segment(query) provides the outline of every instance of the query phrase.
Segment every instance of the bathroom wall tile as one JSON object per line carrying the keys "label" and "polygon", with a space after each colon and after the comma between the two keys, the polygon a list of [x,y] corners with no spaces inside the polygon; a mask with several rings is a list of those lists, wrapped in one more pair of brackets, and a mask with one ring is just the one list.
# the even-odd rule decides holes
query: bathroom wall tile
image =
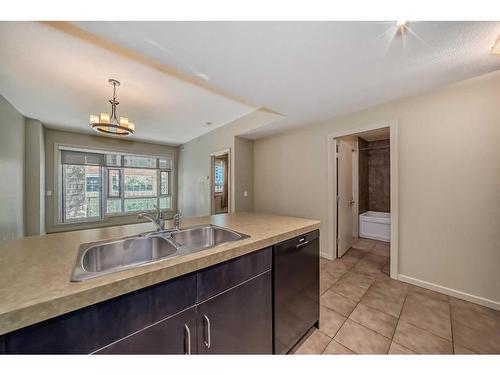
{"label": "bathroom wall tile", "polygon": [[[369,210],[373,211],[390,212],[390,144],[389,140],[383,140],[381,141],[369,142],[367,147],[371,149],[364,152],[368,154],[368,202]],[[379,147],[388,147],[382,149]]]}

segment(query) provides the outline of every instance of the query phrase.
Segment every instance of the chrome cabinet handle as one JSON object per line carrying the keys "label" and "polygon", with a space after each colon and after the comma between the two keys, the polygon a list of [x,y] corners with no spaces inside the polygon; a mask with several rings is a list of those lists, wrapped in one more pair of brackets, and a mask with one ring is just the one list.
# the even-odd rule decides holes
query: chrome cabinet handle
{"label": "chrome cabinet handle", "polygon": [[203,318],[206,324],[206,340],[205,338],[204,343],[208,349],[209,348],[211,347],[211,334],[210,321],[207,315],[206,316],[204,313]]}
{"label": "chrome cabinet handle", "polygon": [[306,245],[311,241],[304,241],[306,242],[302,242],[296,245],[296,248],[299,248],[305,245]]}
{"label": "chrome cabinet handle", "polygon": [[187,345],[186,349],[185,354],[190,355],[191,353],[191,335],[189,327],[188,328],[187,324],[184,324],[185,335],[187,339]]}

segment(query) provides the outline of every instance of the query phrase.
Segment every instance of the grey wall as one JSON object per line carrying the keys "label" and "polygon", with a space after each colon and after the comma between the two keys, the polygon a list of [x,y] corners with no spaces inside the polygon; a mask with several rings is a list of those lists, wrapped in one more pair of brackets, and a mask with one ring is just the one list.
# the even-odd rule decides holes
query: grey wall
{"label": "grey wall", "polygon": [[25,119],[6,99],[0,96],[0,171],[2,178],[2,182],[0,185],[0,240],[6,240],[16,238],[24,235],[24,185]]}
{"label": "grey wall", "polygon": [[44,128],[40,121],[32,119],[26,119],[25,138],[25,171],[24,175],[25,181],[25,216],[25,233],[27,236],[45,234],[45,151]]}
{"label": "grey wall", "polygon": [[[235,176],[234,177],[235,211],[253,211],[253,141],[239,137],[235,137],[234,142],[234,172]],[[247,194],[245,197],[245,191]]]}
{"label": "grey wall", "polygon": [[136,214],[116,217],[109,217],[102,221],[89,223],[67,224],[58,224],[58,194],[57,185],[58,169],[55,151],[57,144],[71,146],[93,148],[100,150],[106,150],[156,156],[167,155],[172,157],[174,161],[174,180],[171,185],[173,190],[172,194],[174,210],[176,209],[177,195],[176,187],[177,169],[177,148],[170,146],[126,140],[87,134],[82,134],[51,129],[45,129],[45,180],[46,190],[51,192],[51,196],[46,196],[46,209],[45,213],[46,225],[46,229],[47,233],[63,231],[134,223],[138,222]]}
{"label": "grey wall", "polygon": [[254,164],[255,210],[321,220],[321,247],[323,253],[328,253],[327,233],[331,228],[328,219],[328,174],[327,139],[330,134],[394,120],[398,121],[399,241],[399,277],[415,280],[448,292],[452,290],[467,294],[481,303],[500,309],[500,196],[499,192],[500,180],[500,71],[419,95],[407,98],[345,116],[254,141]]}

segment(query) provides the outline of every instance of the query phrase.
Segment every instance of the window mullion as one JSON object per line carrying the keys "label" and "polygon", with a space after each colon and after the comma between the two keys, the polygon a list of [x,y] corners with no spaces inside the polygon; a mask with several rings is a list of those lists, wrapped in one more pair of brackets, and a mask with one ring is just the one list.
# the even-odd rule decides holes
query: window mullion
{"label": "window mullion", "polygon": [[[120,184],[120,189],[121,209],[121,213],[124,213],[125,211],[125,204],[124,193],[125,189],[124,178],[124,167],[120,168],[119,176]],[[122,157],[122,163],[123,161],[123,155]]]}
{"label": "window mullion", "polygon": [[100,184],[101,182],[100,191],[101,196],[100,203],[100,215],[101,219],[104,219],[106,215],[106,211],[107,203],[106,205],[107,195],[107,185],[108,181],[107,180],[108,176],[107,171],[107,167],[103,166],[101,168],[101,179]]}

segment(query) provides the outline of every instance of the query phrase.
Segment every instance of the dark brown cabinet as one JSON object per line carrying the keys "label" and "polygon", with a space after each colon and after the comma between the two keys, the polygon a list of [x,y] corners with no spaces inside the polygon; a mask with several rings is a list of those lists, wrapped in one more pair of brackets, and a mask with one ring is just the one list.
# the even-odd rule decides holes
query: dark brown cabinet
{"label": "dark brown cabinet", "polygon": [[163,320],[148,327],[123,339],[111,344],[96,352],[96,354],[194,354],[196,350],[196,307],[192,307],[173,316]]}
{"label": "dark brown cabinet", "polygon": [[272,289],[271,270],[264,273],[209,299],[198,305],[197,318],[197,329],[198,335],[197,346],[199,354],[272,354]]}
{"label": "dark brown cabinet", "polygon": [[266,248],[172,280],[167,281],[12,332],[0,337],[0,354],[3,350],[8,354],[82,354],[86,353],[107,354],[191,354],[202,353],[227,354],[272,353],[272,248]]}

